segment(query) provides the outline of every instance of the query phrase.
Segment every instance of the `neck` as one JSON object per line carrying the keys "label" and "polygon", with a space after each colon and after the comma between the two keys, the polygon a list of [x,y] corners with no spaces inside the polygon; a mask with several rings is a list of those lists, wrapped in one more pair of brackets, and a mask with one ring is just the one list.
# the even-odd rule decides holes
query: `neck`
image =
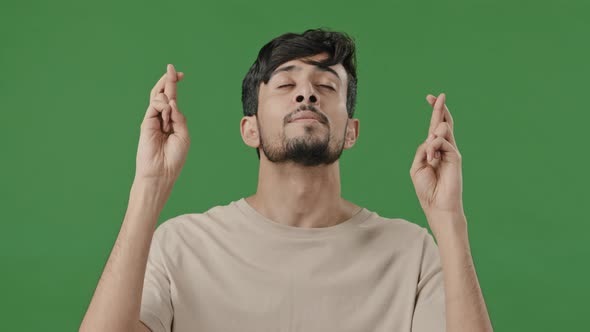
{"label": "neck", "polygon": [[306,167],[291,163],[278,164],[270,162],[262,156],[260,164],[258,186],[256,194],[246,198],[247,202],[260,213],[270,219],[289,226],[310,228],[334,226],[352,217],[360,208],[354,204],[345,200],[341,196],[340,174],[338,161],[330,165],[323,165],[312,167]]}

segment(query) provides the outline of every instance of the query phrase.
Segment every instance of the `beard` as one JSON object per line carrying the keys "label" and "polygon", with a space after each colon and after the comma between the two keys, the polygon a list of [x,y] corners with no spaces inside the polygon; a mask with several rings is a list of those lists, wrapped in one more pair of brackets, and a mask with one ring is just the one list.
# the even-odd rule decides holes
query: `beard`
{"label": "beard", "polygon": [[313,124],[304,124],[304,135],[292,138],[287,138],[283,130],[278,140],[273,142],[265,139],[260,123],[257,124],[260,132],[260,146],[269,161],[276,163],[281,163],[292,162],[304,166],[318,166],[323,164],[328,165],[333,163],[339,159],[343,151],[346,128],[342,139],[336,142],[335,148],[331,148],[331,139],[330,130],[325,134],[320,136],[316,133],[322,130]]}

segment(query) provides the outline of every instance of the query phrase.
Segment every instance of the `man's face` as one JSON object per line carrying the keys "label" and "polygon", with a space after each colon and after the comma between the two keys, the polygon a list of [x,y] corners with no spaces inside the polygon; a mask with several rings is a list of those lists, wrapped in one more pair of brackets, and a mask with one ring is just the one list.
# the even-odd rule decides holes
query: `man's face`
{"label": "man's face", "polygon": [[[257,122],[259,130],[260,146],[267,158],[272,162],[286,162],[290,161],[307,166],[316,166],[322,164],[330,164],[338,160],[343,150],[348,120],[346,107],[347,91],[347,73],[341,64],[330,67],[331,70],[326,70],[311,64],[307,64],[297,59],[281,64],[272,74],[268,84],[262,83],[259,90]],[[324,53],[307,58],[318,61],[323,60],[328,55]],[[302,117],[308,119],[296,119]]]}

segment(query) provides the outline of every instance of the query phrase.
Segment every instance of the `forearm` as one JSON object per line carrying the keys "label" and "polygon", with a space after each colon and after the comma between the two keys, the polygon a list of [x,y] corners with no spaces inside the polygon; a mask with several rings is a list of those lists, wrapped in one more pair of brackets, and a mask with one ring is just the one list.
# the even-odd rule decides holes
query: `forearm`
{"label": "forearm", "polygon": [[446,314],[446,331],[451,332],[467,331],[474,332],[493,331],[491,323],[477,277],[470,249],[467,228],[467,222],[465,216],[450,217],[434,216],[434,218],[447,218],[447,220],[437,220],[436,224],[447,225],[444,229],[439,230],[434,234],[440,251],[444,282]]}
{"label": "forearm", "polygon": [[143,284],[149,251],[157,220],[170,192],[168,188],[152,181],[134,181],[130,194],[128,207],[121,228],[83,321],[80,327],[80,331],[134,331],[138,325]]}

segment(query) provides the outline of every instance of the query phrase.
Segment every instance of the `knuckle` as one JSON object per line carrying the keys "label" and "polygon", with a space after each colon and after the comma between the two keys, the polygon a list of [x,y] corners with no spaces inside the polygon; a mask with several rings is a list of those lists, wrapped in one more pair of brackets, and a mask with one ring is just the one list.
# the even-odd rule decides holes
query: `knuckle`
{"label": "knuckle", "polygon": [[158,109],[157,105],[153,104],[155,103],[150,103],[148,107],[148,112],[152,110],[158,111]]}
{"label": "knuckle", "polygon": [[426,148],[427,144],[427,142],[422,142],[424,143],[420,144],[416,150],[416,152],[419,152],[425,148]]}
{"label": "knuckle", "polygon": [[168,98],[167,97],[164,93],[160,92],[158,93],[157,93],[153,99],[157,101],[166,102],[166,103],[168,102]]}
{"label": "knuckle", "polygon": [[162,103],[158,102],[159,101],[152,100],[150,103],[149,107],[154,109],[155,110],[160,111],[160,110],[162,107]]}
{"label": "knuckle", "polygon": [[150,107],[152,107],[156,110],[160,112],[162,112],[170,109],[171,107],[170,105],[164,102],[155,100],[150,103]]}
{"label": "knuckle", "polygon": [[159,92],[158,89],[157,85],[155,86],[151,89],[150,96],[151,94],[152,98],[156,96],[158,93]]}

